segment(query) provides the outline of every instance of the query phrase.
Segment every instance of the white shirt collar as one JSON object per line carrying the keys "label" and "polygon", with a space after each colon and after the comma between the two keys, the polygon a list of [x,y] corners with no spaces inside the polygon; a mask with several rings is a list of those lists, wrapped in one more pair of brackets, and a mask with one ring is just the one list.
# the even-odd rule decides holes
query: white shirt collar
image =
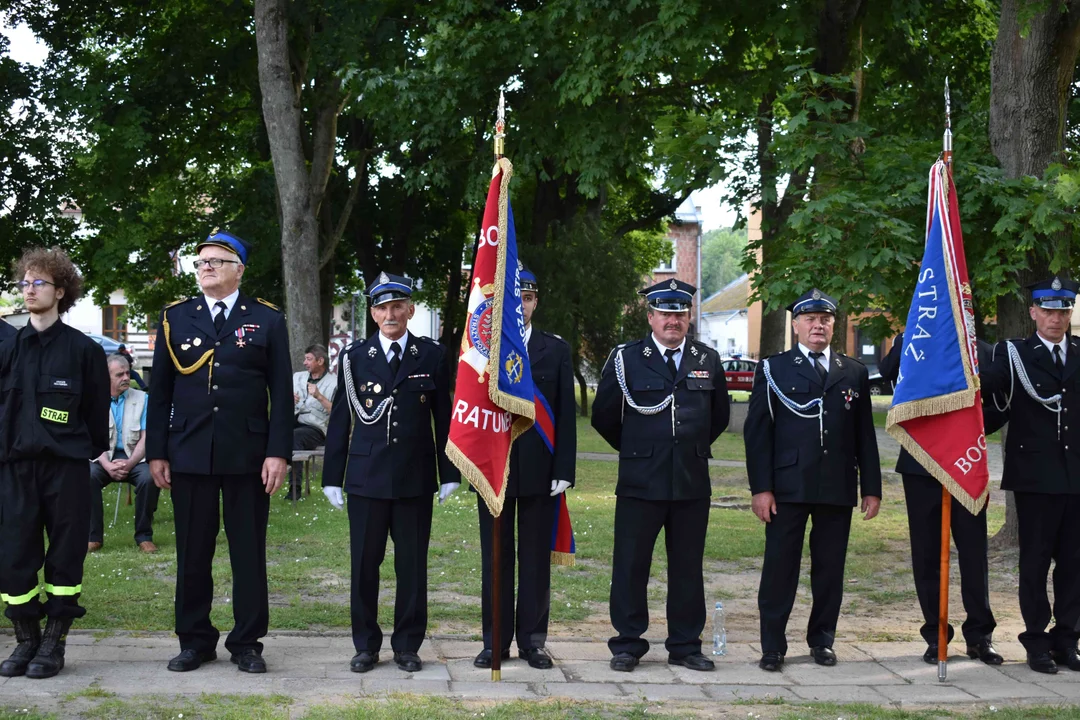
{"label": "white shirt collar", "polygon": [[[238,299],[239,293],[239,288],[228,296],[219,301],[226,303],[225,316],[228,318],[234,306]],[[219,300],[216,300],[204,294],[204,299],[210,311],[211,317],[215,317],[216,313],[214,307]]]}
{"label": "white shirt collar", "polygon": [[[683,340],[677,348],[675,348],[674,361],[677,368],[681,360],[681,355],[684,349],[686,342],[685,336]],[[656,347],[661,354],[663,356],[669,348],[661,343],[656,336],[654,332],[652,335],[652,339]]]}
{"label": "white shirt collar", "polygon": [[1054,343],[1048,340],[1041,335],[1037,333],[1038,337],[1046,347],[1050,354],[1053,359],[1053,348],[1055,345],[1061,348],[1061,354],[1063,362],[1067,356],[1067,348],[1068,350],[1067,341],[1068,335],[1063,336],[1062,340],[1058,343]]}
{"label": "white shirt collar", "polygon": [[524,341],[526,348],[527,348],[531,338],[533,330],[531,323],[525,328]]}
{"label": "white shirt collar", "polygon": [[[829,365],[831,361],[831,347],[827,346],[823,351],[823,361],[827,371],[828,371]],[[804,356],[813,363],[814,359],[810,357],[811,350],[800,342],[798,345],[799,349]]]}
{"label": "white shirt collar", "polygon": [[380,331],[378,335],[382,350],[388,361],[392,358],[392,355],[390,347],[393,342],[398,342],[403,357],[409,338],[408,330],[407,329],[404,334],[397,340],[391,340],[384,335]]}

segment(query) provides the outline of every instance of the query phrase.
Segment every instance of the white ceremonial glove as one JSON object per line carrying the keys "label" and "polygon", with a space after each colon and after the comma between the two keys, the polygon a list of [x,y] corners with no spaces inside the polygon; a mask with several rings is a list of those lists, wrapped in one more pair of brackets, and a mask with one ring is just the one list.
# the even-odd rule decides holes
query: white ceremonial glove
{"label": "white ceremonial glove", "polygon": [[460,485],[460,483],[453,482],[440,485],[439,500],[439,505],[442,505],[449,497]]}
{"label": "white ceremonial glove", "polygon": [[323,493],[334,508],[340,510],[344,509],[344,504],[343,491],[341,487],[333,486],[323,486]]}
{"label": "white ceremonial glove", "polygon": [[563,480],[553,480],[551,484],[551,491],[550,496],[554,497],[563,493],[570,487],[570,482]]}

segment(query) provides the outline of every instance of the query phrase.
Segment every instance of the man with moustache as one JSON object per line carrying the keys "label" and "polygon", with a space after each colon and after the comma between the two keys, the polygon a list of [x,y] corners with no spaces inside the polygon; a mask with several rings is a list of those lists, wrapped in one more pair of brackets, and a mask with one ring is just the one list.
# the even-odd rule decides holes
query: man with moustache
{"label": "man with moustache", "polygon": [[766,526],[766,546],[758,597],[762,655],[758,666],[770,672],[781,669],[787,650],[786,627],[798,587],[806,523],[813,520],[810,536],[812,605],[807,634],[811,656],[818,665],[833,666],[838,661],[832,648],[843,595],[843,576],[852,512],[861,485],[864,520],[876,517],[880,506],[881,477],[867,370],[864,364],[830,350],[837,304],[815,287],[788,306],[798,344],[790,350],[758,363],[744,433],[753,511]]}
{"label": "man with moustache", "polygon": [[[538,303],[539,288],[535,274],[522,265],[519,272],[526,345],[534,384],[549,406],[554,432],[552,437],[545,437],[537,423],[518,439],[512,447],[501,527],[501,638],[503,658],[508,658],[511,639],[516,635],[519,654],[534,669],[552,668],[552,660],[545,648],[550,606],[551,535],[557,497],[574,484],[576,457],[576,418],[570,346],[556,335],[534,328],[531,321]],[[482,618],[484,649],[474,660],[474,666],[490,669],[492,663],[492,616],[493,518],[484,501],[478,501],[482,556]],[[515,516],[517,528],[517,568],[518,578],[516,614],[514,605],[515,549],[514,544]]]}
{"label": "man with moustache", "polygon": [[[88,458],[100,455],[108,445],[109,384],[104,351],[91,338],[60,321],[60,316],[72,307],[81,294],[82,280],[68,256],[61,250],[32,249],[23,254],[16,268],[17,285],[30,316],[29,322],[0,347],[0,598],[6,605],[5,615],[12,621],[18,643],[12,655],[0,665],[0,677],[25,676],[38,679],[56,676],[64,666],[66,635],[73,621],[86,615],[80,601],[89,527],[90,477]],[[48,619],[43,634],[39,623],[43,615]],[[44,565],[43,584],[39,586],[38,574]],[[44,590],[45,602],[40,601],[40,590]]]}
{"label": "man with moustache", "polygon": [[397,581],[392,642],[394,663],[408,673],[423,669],[418,653],[427,629],[427,557],[432,517],[432,495],[441,482],[440,505],[460,484],[460,473],[445,453],[450,421],[450,383],[446,350],[433,340],[412,335],[406,327],[414,312],[412,279],[383,272],[369,288],[371,315],[380,330],[365,341],[351,344],[344,352],[339,365],[338,384],[327,432],[322,491],[336,509],[343,509],[347,492],[351,555],[351,621],[355,653],[349,669],[361,673],[372,670],[379,661],[383,634],[378,622],[379,569],[384,558],[388,534],[394,543],[394,564]]}
{"label": "man with moustache", "polygon": [[152,523],[161,490],[154,484],[149,467],[145,461],[145,441],[147,394],[131,387],[130,364],[124,355],[117,353],[107,358],[111,391],[109,434],[109,449],[91,462],[91,477],[90,526],[88,552],[95,552],[103,547],[104,531],[102,490],[112,482],[124,482],[136,486],[134,542],[143,553],[157,553],[157,548],[153,541]]}
{"label": "man with moustache", "polygon": [[219,502],[223,513],[233,575],[232,606],[235,625],[224,643],[240,672],[266,673],[260,639],[267,633],[269,617],[266,565],[266,532],[271,496],[285,480],[292,451],[291,372],[287,330],[283,313],[271,303],[242,294],[240,285],[252,247],[232,232],[216,231],[197,247],[195,267],[203,294],[167,306],[162,313],[156,340],[147,423],[147,455],[156,486],[173,492],[177,550],[176,629],[182,651],[167,666],[170,671],[187,672],[215,659],[219,633],[210,620],[213,586],[211,567],[220,525]]}
{"label": "man with moustache", "polygon": [[[1039,673],[1054,674],[1061,665],[1080,672],[1077,648],[1080,620],[1080,537],[1075,524],[1080,514],[1080,423],[1075,422],[1080,382],[1080,343],[1068,333],[1079,285],[1072,281],[1056,277],[1029,286],[1033,298],[1029,313],[1037,330],[1030,337],[997,344],[993,362],[981,372],[984,393],[1000,392],[1008,396],[1009,427],[1001,487],[1014,492],[1019,530],[1019,605],[1026,629],[1018,636],[1026,651],[1029,668]],[[1053,573],[1054,600],[1052,609],[1047,594],[1047,575],[1052,561],[1056,564]],[[1056,625],[1046,631],[1052,615]]]}
{"label": "man with moustache", "polygon": [[711,485],[708,466],[712,444],[729,424],[729,405],[725,377],[717,352],[706,345],[687,338],[695,286],[672,279],[639,291],[646,297],[651,335],[616,347],[605,364],[593,407],[592,425],[619,454],[610,611],[617,635],[609,640],[612,670],[631,673],[648,650],[650,644],[642,637],[648,628],[647,589],[654,545],[661,528],[665,531],[668,564],[667,639],[668,663],[700,671],[713,671],[714,663],[700,652],[706,613],[703,576],[703,556],[710,509]]}

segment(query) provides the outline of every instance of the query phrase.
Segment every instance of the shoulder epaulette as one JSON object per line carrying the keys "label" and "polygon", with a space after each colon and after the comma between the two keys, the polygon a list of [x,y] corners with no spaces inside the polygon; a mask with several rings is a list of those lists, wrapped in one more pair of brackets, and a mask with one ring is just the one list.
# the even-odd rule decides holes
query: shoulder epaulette
{"label": "shoulder epaulette", "polygon": [[274,304],[262,298],[256,298],[257,302],[266,306],[278,312],[282,312],[280,308]]}
{"label": "shoulder epaulette", "polygon": [[547,331],[541,331],[542,334],[548,337],[558,340],[558,341],[566,343],[567,341],[565,340],[559,335],[555,333]]}
{"label": "shoulder epaulette", "polygon": [[177,300],[169,303],[164,306],[163,311],[171,308],[182,303],[186,302],[191,299],[188,298]]}
{"label": "shoulder epaulette", "polygon": [[414,335],[413,337],[419,340],[425,341],[430,344],[438,344],[438,341],[428,336],[424,336]]}
{"label": "shoulder epaulette", "polygon": [[849,360],[851,360],[865,367],[865,363],[861,360],[855,357],[849,356],[845,354],[841,353],[837,353],[839,356]]}

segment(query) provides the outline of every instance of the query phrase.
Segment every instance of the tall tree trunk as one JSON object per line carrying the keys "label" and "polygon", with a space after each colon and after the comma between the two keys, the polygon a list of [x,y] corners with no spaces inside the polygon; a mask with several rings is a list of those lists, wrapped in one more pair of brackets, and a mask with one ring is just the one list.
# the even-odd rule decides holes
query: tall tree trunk
{"label": "tall tree trunk", "polygon": [[[992,151],[1009,179],[1031,175],[1039,178],[1063,150],[1067,103],[1080,47],[1080,0],[1047,3],[1038,12],[1032,13],[1032,4],[1026,0],[1002,0],[998,34],[991,61],[991,97],[989,131]],[[1000,297],[997,304],[998,338],[1028,336],[1034,329],[1028,315],[1026,300],[1017,295]],[[1066,250],[1068,238],[1050,237],[1041,252],[1029,252],[1024,268],[1017,273],[1016,280],[1021,287],[1049,276],[1049,260],[1056,246]],[[1017,521],[1014,502],[1007,503],[1006,521],[995,540],[997,544],[1016,545]]]}
{"label": "tall tree trunk", "polygon": [[302,362],[303,348],[318,341],[322,326],[319,314],[319,278],[318,267],[319,233],[317,210],[313,205],[312,189],[302,142],[302,121],[299,101],[290,65],[286,0],[255,0],[255,17],[259,80],[262,96],[263,114],[271,150],[282,215],[281,240],[283,273],[287,311],[287,323],[294,368]]}

